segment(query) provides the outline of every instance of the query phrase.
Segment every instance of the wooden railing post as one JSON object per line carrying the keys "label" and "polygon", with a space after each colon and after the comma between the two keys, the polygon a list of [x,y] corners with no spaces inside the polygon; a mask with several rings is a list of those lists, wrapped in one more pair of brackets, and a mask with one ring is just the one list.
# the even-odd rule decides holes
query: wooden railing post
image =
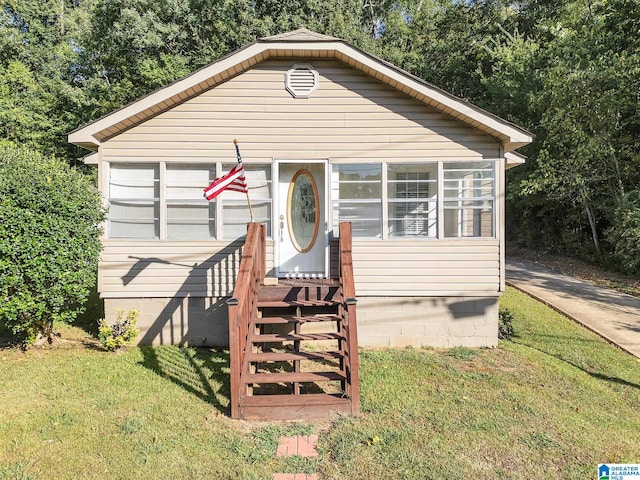
{"label": "wooden railing post", "polygon": [[240,392],[240,367],[241,363],[240,352],[240,337],[238,327],[239,313],[238,308],[239,302],[237,298],[232,297],[227,300],[229,323],[229,339],[230,361],[230,396],[231,418],[238,418],[239,414],[239,404],[238,399]]}
{"label": "wooden railing post", "polygon": [[260,251],[260,266],[259,281],[262,283],[266,275],[266,230],[264,225],[260,224],[260,237],[259,241]]}
{"label": "wooden railing post", "polygon": [[343,301],[343,307],[345,314],[345,323],[349,356],[347,365],[348,371],[346,391],[351,400],[352,415],[358,415],[360,411],[359,376],[356,306],[357,302],[353,274],[352,251],[352,232],[351,223],[347,222],[341,222],[339,226],[339,243],[340,281],[342,289]]}
{"label": "wooden railing post", "polygon": [[246,394],[246,389],[243,378],[246,373],[248,336],[251,323],[257,316],[257,299],[258,289],[264,278],[266,272],[265,255],[265,229],[263,225],[256,223],[249,223],[236,284],[232,296],[227,302],[228,307],[229,323],[230,374],[230,394],[231,414],[232,418],[240,418],[240,402]]}

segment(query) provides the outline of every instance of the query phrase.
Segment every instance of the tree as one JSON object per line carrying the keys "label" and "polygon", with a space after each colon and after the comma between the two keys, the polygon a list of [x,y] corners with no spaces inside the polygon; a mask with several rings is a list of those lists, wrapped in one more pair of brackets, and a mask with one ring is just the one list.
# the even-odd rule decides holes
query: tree
{"label": "tree", "polygon": [[80,123],[86,99],[80,87],[76,82],[78,46],[82,41],[83,32],[87,30],[87,24],[94,0],[11,0],[4,2],[0,18],[0,137],[35,148],[44,153],[64,156],[74,151],[66,140],[66,134]]}
{"label": "tree", "polygon": [[[611,247],[602,244],[605,230],[619,221],[621,209],[629,192],[638,189],[640,184],[640,141],[637,134],[640,128],[640,118],[637,107],[640,101],[639,75],[640,71],[640,41],[631,33],[640,26],[640,4],[625,0],[613,0],[605,2],[567,2],[560,18],[547,25],[551,39],[544,50],[545,64],[540,65],[543,89],[534,99],[541,114],[539,123],[540,149],[536,153],[528,175],[516,188],[521,199],[527,197],[528,208],[543,210],[556,203],[564,224],[548,246],[590,254],[583,245],[591,243],[591,251],[599,261]],[[550,230],[539,226],[531,231],[532,235]],[[573,240],[567,243],[563,241],[571,230],[575,232]],[[557,216],[548,221],[557,222]]]}
{"label": "tree", "polygon": [[80,60],[83,81],[92,98],[100,98],[101,111],[94,112],[98,115],[106,113],[169,83],[261,37],[277,34],[303,26],[323,33],[332,34],[361,45],[366,36],[359,26],[361,7],[360,0],[351,0],[343,2],[327,2],[320,0],[193,0],[188,2],[183,0],[98,0],[92,18],[90,32],[81,47]]}
{"label": "tree", "polygon": [[28,345],[41,335],[51,340],[55,321],[71,322],[82,312],[84,303],[94,282],[100,248],[101,222],[106,218],[98,193],[90,178],[69,166],[66,162],[42,155],[25,147],[18,147],[3,141],[0,145],[0,321]]}

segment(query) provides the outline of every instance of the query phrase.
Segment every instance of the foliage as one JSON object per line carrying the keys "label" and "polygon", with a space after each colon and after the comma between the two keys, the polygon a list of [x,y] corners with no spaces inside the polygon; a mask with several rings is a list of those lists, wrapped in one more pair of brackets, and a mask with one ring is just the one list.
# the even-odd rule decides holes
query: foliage
{"label": "foliage", "polygon": [[514,324],[514,317],[511,311],[508,308],[500,306],[499,311],[498,338],[507,340],[511,340],[515,333]]}
{"label": "foliage", "polygon": [[43,156],[26,148],[0,143],[0,319],[13,333],[22,337],[27,344],[35,341],[37,336],[43,335],[51,341],[54,321],[72,322],[83,309],[83,305],[94,283],[100,246],[99,239],[104,213],[97,190],[88,177],[72,168],[63,161]]}
{"label": "foliage", "polygon": [[129,344],[135,340],[140,331],[136,328],[138,321],[140,312],[136,310],[130,310],[126,315],[123,309],[116,309],[117,320],[112,324],[108,324],[103,318],[99,322],[98,337],[103,348],[110,351],[115,351]]}
{"label": "foliage", "polygon": [[622,269],[631,273],[637,273],[640,269],[640,190],[635,190],[625,196],[622,203],[617,208],[614,213],[614,219],[612,224],[606,233],[608,239],[613,248],[613,253],[614,257]]}
{"label": "foliage", "polygon": [[638,257],[633,242],[626,243],[624,255],[616,243],[629,214],[627,195],[640,189],[640,82],[640,3],[635,0],[464,0],[346,0],[340,3],[317,0],[12,0],[5,3],[0,19],[0,137],[75,161],[85,153],[66,142],[66,133],[161,87],[257,39],[303,27],[343,39],[443,89],[518,124],[535,134],[534,143],[521,149],[528,158],[527,164],[508,172],[507,199],[510,238],[527,247],[577,254],[588,259],[603,261],[613,255],[629,268],[628,256]]}
{"label": "foliage", "polygon": [[91,107],[93,100],[85,96],[83,86],[84,79],[78,76],[78,59],[79,45],[83,43],[94,0],[11,0],[3,3],[3,10],[0,16],[0,137],[34,148],[46,155],[76,155],[75,147],[68,145],[65,134],[92,117],[93,111]]}
{"label": "foliage", "polygon": [[513,174],[509,196],[512,212],[521,218],[515,226],[517,238],[530,246],[577,253],[587,258],[603,260],[615,245],[604,242],[606,229],[620,222],[627,192],[636,190],[640,184],[640,140],[635,132],[640,128],[638,75],[640,71],[640,41],[631,32],[640,27],[640,3],[623,0],[590,2],[566,1],[556,16],[538,19],[537,38],[543,47],[533,74],[538,76],[543,88],[535,95],[534,106],[539,115],[532,117],[538,137],[529,166]]}

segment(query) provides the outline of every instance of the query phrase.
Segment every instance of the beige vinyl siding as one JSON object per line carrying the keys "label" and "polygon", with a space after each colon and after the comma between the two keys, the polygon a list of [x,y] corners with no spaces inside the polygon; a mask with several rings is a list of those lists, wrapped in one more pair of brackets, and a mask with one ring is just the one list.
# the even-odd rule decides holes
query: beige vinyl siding
{"label": "beige vinyl siding", "polygon": [[439,158],[466,159],[497,158],[500,144],[493,138],[429,107],[336,61],[314,60],[310,62],[319,71],[319,86],[309,99],[294,99],[285,89],[284,74],[294,64],[288,60],[268,61],[105,142],[102,146],[103,160],[108,161],[222,161],[233,159],[232,138],[238,138],[246,162],[265,162],[274,159],[310,159],[327,158],[333,161],[404,161]]}
{"label": "beige vinyl siding", "polygon": [[[231,295],[238,272],[243,241],[228,242],[182,241],[139,241],[105,240],[100,264],[99,289],[103,298],[143,298],[199,296],[206,297],[220,297]],[[267,270],[272,270],[273,242],[267,240]]]}
{"label": "beige vinyl siding", "polygon": [[[475,239],[471,240],[452,239],[447,241],[354,240],[353,257],[357,296],[470,296],[498,294],[499,288],[500,258],[498,240]],[[242,242],[113,241],[106,240],[101,257],[99,287],[103,298],[141,298],[198,296],[221,297],[232,294],[239,266]],[[267,241],[267,272],[273,269],[273,241]],[[331,271],[337,273],[337,242],[332,242]]]}
{"label": "beige vinyl siding", "polygon": [[353,258],[356,289],[358,296],[460,296],[497,295],[499,291],[500,259],[498,239],[403,241],[399,240],[379,241],[367,241],[356,239],[353,244]]}
{"label": "beige vinyl siding", "polygon": [[[497,140],[337,61],[299,58],[290,60],[269,60],[104,142],[100,149],[101,162],[164,162],[207,163],[235,161],[234,138],[239,138],[244,163],[262,163],[290,159],[295,160],[328,159],[330,163],[418,162],[423,161],[497,159],[502,151]],[[369,296],[429,296],[497,294],[501,281],[498,239],[357,241],[353,244],[357,294]],[[125,241],[105,240],[99,279],[99,290],[104,298],[196,296],[225,296],[232,292],[240,257],[239,244],[221,241]],[[284,73],[294,64],[308,61],[319,71],[319,88],[307,99],[293,98],[285,89]],[[273,268],[273,243],[267,242],[268,271]]]}

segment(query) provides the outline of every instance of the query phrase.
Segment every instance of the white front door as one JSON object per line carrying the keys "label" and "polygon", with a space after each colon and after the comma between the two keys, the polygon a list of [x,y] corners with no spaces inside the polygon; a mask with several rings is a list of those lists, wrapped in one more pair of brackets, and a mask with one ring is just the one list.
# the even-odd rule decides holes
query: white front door
{"label": "white front door", "polygon": [[275,232],[276,273],[278,277],[326,277],[328,273],[328,254],[329,250],[327,224],[326,162],[278,162],[278,193]]}

